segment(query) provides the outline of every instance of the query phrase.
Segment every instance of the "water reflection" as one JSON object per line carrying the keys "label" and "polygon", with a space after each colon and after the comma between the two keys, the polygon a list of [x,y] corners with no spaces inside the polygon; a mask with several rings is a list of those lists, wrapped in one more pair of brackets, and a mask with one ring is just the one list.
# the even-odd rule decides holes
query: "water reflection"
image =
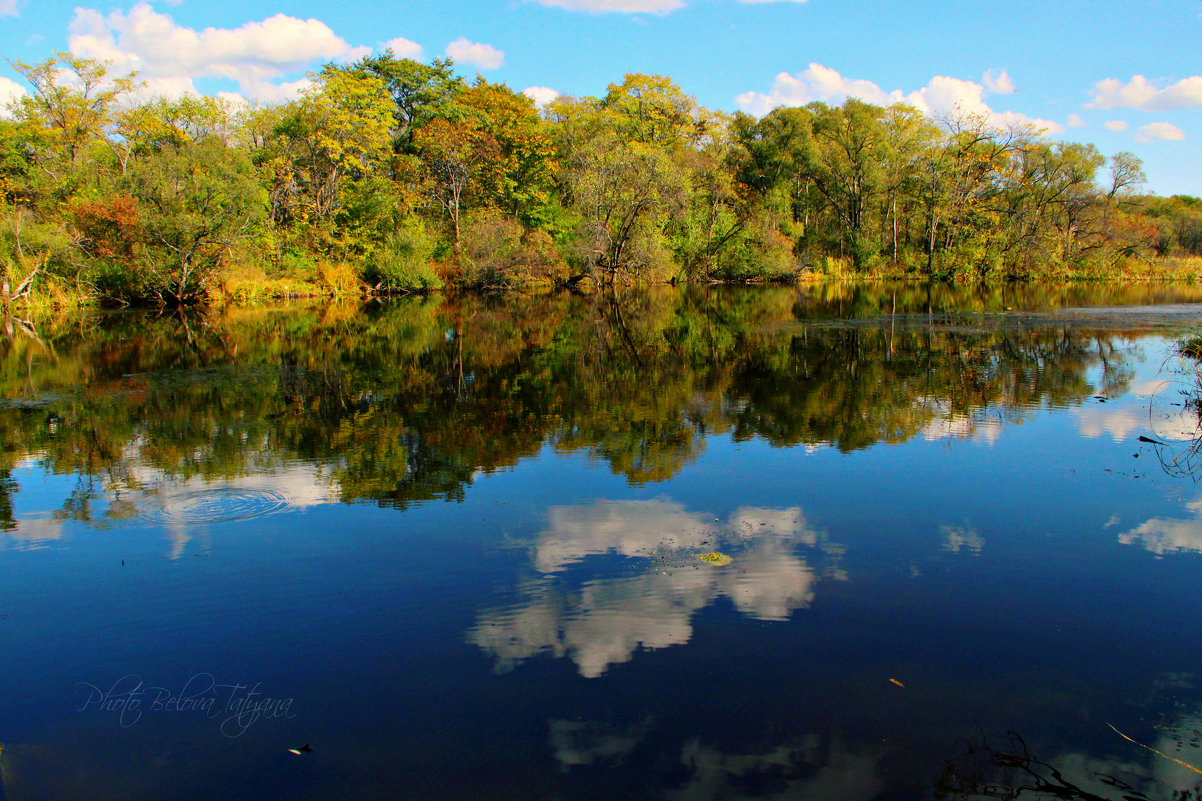
{"label": "water reflection", "polygon": [[[1202,552],[1202,501],[1181,505],[1177,484],[1150,468],[1150,457],[1189,442],[1168,437],[1184,406],[1146,411],[1164,341],[1191,324],[1187,315],[1086,309],[1090,304],[1202,299],[1202,288],[993,288],[979,295],[948,287],[830,286],[753,290],[663,289],[588,297],[411,299],[394,304],[162,316],[106,315],[0,339],[0,644],[0,736],[20,784],[11,797],[164,797],[198,797],[339,798],[927,798],[952,741],[977,725],[1031,732],[1030,746],[1077,787],[1106,764],[1143,777],[1130,793],[1173,781],[1171,765],[1112,736],[1101,723],[1118,713],[1149,746],[1192,762],[1198,691],[1174,700],[1136,698],[1150,675],[1198,663],[1188,626],[1199,615],[1190,560],[1138,555]],[[295,697],[303,718],[257,729],[234,748],[200,722],[164,715],[93,747],[105,717],[82,716],[70,700],[73,683],[134,671],[166,683],[203,669],[272,685]],[[284,749],[309,741],[314,758],[299,762]]]}
{"label": "water reflection", "polygon": [[1185,508],[1195,516],[1188,518],[1170,518],[1158,517],[1150,519],[1138,526],[1119,535],[1118,541],[1125,545],[1138,545],[1151,552],[1160,555],[1185,551],[1202,552],[1202,500],[1196,500],[1185,504]]}
{"label": "water reflection", "polygon": [[[962,754],[950,759],[937,784],[937,797],[961,801],[994,798],[1014,799],[1022,797],[1067,799],[1079,801],[1191,801],[1198,798],[1199,776],[1179,754],[1197,759],[1197,747],[1182,748],[1170,730],[1155,741],[1155,745],[1145,747],[1160,752],[1149,761],[1136,760],[1116,743],[1113,751],[1104,755],[1079,752],[1064,752],[1044,759],[1018,734],[1012,731],[1001,737],[986,737],[981,743],[967,743]],[[1184,726],[1197,726],[1197,716],[1182,722]]]}
{"label": "water reflection", "polygon": [[963,552],[976,556],[981,554],[985,545],[985,540],[972,525],[966,522],[963,526],[941,525],[940,534],[942,538],[942,550],[953,553],[959,553]]}
{"label": "water reflection", "polygon": [[566,772],[575,767],[600,763],[617,763],[631,753],[646,737],[654,722],[654,718],[649,718],[640,723],[623,727],[602,724],[597,722],[560,719],[551,719],[548,724],[549,731],[548,742],[553,751],[553,755],[561,770]]}
{"label": "water reflection", "polygon": [[[533,565],[542,576],[525,584],[520,603],[484,610],[466,639],[494,657],[501,672],[542,653],[573,660],[582,676],[595,679],[613,665],[629,661],[639,649],[650,650],[685,644],[692,638],[692,615],[723,596],[740,612],[756,620],[780,621],[812,601],[819,576],[795,550],[800,544],[816,549],[821,557],[827,538],[807,525],[800,509],[739,508],[723,525],[711,514],[691,512],[672,500],[600,501],[587,506],[553,507],[548,513],[550,528],[539,534],[533,547]],[[553,574],[589,557],[613,552],[636,560],[621,567],[621,575],[605,574],[600,568],[584,580],[557,581]],[[728,552],[733,562],[719,566],[698,558],[705,552]],[[833,545],[824,549],[837,557],[842,551]],[[833,565],[830,575],[843,577]]]}
{"label": "water reflection", "polygon": [[[1037,298],[1030,289],[981,297],[945,287],[832,287],[755,290],[651,290],[599,297],[558,296],[502,302],[472,297],[421,299],[380,306],[248,311],[149,318],[122,313],[46,327],[38,341],[18,336],[0,341],[0,423],[8,469],[31,457],[50,472],[122,476],[144,466],[179,479],[228,480],[303,461],[320,467],[318,483],[343,501],[366,500],[400,508],[434,498],[460,499],[475,476],[514,465],[549,441],[565,451],[586,451],[634,484],[666,480],[700,457],[711,434],[850,451],[917,437],[994,443],[1004,428],[1043,406],[1081,406],[1100,393],[1113,397],[1129,390],[1130,360],[1142,357],[1122,318],[1070,319],[1054,315],[1010,322],[1003,309],[1026,303],[1036,308],[1114,299],[1114,293],[1152,300],[1169,291],[1147,288],[1059,289]],[[1082,431],[1124,437],[1139,421],[1096,403],[1080,410]],[[966,308],[998,312],[967,326],[949,311]]]}
{"label": "water reflection", "polygon": [[[923,399],[916,401],[932,413],[933,417],[918,433],[924,440],[933,441],[948,439],[958,439],[969,440],[980,445],[994,445],[1004,426],[1004,421],[1000,415],[981,410],[973,414],[958,414],[952,410],[950,401],[935,399]],[[1006,418],[1006,422],[1014,423],[1022,420],[1025,415],[1010,413]]]}
{"label": "water reflection", "polygon": [[782,745],[760,753],[726,753],[692,739],[681,752],[681,761],[690,775],[686,785],[665,795],[674,801],[717,801],[721,799],[811,799],[815,801],[837,801],[874,798],[888,786],[877,770],[883,754],[850,750],[846,744],[838,741],[825,743],[816,735],[807,735],[788,745]]}
{"label": "water reflection", "polygon": [[[139,525],[163,529],[169,541],[168,558],[178,559],[193,540],[206,538],[212,527],[288,512],[295,512],[337,500],[337,490],[320,467],[303,464],[286,465],[245,476],[210,478],[201,475],[183,479],[151,466],[127,451],[128,470],[110,470],[98,476],[82,475],[76,480],[59,507],[47,509],[25,509],[17,513],[9,510],[10,518],[0,530],[0,544],[23,549],[45,545],[63,538],[68,521],[84,522],[98,528]],[[19,469],[30,472],[38,468],[38,461],[26,459]]]}

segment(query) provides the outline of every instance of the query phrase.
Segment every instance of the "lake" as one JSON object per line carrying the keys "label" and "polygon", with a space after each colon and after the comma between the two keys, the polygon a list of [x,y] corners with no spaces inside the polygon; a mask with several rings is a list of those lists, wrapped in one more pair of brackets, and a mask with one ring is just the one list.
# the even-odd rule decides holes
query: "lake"
{"label": "lake", "polygon": [[0,799],[744,799],[1094,798],[1173,799],[1202,783],[1202,460],[1197,453],[1196,365],[1176,355],[1177,341],[1202,327],[1202,287],[1189,285],[934,287],[838,284],[809,287],[647,289],[589,296],[408,298],[383,303],[179,313],[110,312],[29,325],[9,320],[0,347]]}

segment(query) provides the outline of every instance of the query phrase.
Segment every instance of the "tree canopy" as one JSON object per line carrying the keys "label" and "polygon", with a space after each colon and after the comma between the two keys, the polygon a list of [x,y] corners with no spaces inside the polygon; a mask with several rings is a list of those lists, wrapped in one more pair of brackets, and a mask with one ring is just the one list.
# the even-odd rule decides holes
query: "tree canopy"
{"label": "tree canopy", "polygon": [[1143,167],[1130,152],[1105,156],[1092,145],[1050,140],[1030,129],[963,114],[937,120],[905,105],[882,107],[858,101],[777,108],[759,118],[707,110],[666,75],[628,74],[598,97],[560,97],[541,108],[503,84],[463,79],[448,58],[424,64],[387,52],[348,64],[326,64],[297,99],[273,105],[236,105],[209,96],[147,97],[135,75],[114,75],[100,62],[57,52],[39,64],[13,63],[33,90],[0,117],[0,260],[3,304],[32,297],[182,304],[260,297],[423,290],[450,284],[502,288],[657,281],[792,280],[808,276],[861,274],[982,280],[1077,275],[1119,275],[1202,256],[1202,200],[1142,195]]}

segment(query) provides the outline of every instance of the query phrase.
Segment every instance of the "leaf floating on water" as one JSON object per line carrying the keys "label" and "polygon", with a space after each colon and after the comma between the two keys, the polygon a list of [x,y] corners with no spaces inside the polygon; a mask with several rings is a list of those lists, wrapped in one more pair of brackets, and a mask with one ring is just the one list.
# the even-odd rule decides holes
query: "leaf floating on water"
{"label": "leaf floating on water", "polygon": [[1159,441],[1142,435],[1138,437],[1138,441],[1158,445],[1166,445],[1167,443]]}
{"label": "leaf floating on water", "polygon": [[733,561],[731,557],[720,552],[714,552],[705,554],[697,555],[700,560],[719,566],[724,566],[729,564]]}
{"label": "leaf floating on water", "polygon": [[890,678],[889,681],[894,684],[900,687],[904,688],[905,686],[902,682],[894,678]]}
{"label": "leaf floating on water", "polygon": [[288,749],[289,752],[296,755],[300,755],[304,753],[308,753],[312,751],[312,747],[307,743],[298,748],[292,748]]}

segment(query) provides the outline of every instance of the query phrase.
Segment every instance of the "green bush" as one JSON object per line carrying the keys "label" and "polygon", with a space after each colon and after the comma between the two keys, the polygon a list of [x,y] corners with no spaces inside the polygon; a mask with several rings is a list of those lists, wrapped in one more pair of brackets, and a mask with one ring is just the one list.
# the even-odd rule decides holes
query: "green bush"
{"label": "green bush", "polygon": [[431,266],[434,247],[421,220],[416,217],[407,217],[400,221],[397,225],[372,252],[365,270],[366,281],[378,289],[421,291],[441,288],[443,283]]}

